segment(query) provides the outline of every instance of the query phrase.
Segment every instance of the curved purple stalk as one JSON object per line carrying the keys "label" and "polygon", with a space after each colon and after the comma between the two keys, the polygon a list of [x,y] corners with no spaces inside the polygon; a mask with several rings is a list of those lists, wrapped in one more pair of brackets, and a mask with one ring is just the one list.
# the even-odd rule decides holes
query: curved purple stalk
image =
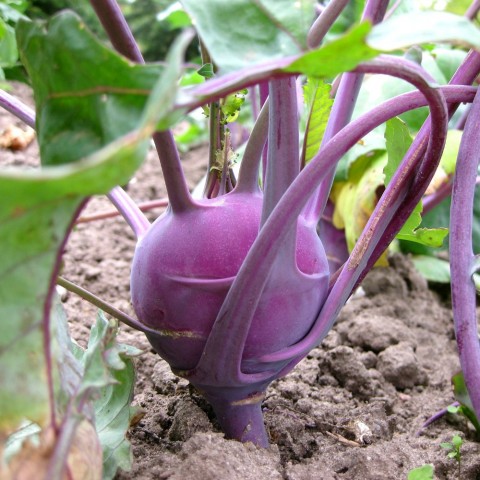
{"label": "curved purple stalk", "polygon": [[[363,268],[361,264],[356,265],[358,260],[366,261],[372,249],[371,247],[364,252],[366,259],[351,258],[340,274],[329,295],[317,323],[307,337],[296,345],[290,348],[262,358],[261,361],[268,363],[287,359],[297,353],[298,357],[285,370],[290,370],[302,357],[306,353],[320,342],[330,329],[339,311],[355,286]],[[353,122],[342,131],[346,133],[359,122],[368,122],[368,115],[372,115],[380,109],[385,109],[385,115],[396,116],[410,109],[424,106],[426,102],[422,100],[417,92],[412,92],[388,101]],[[448,86],[441,89],[449,103],[470,102],[473,98],[476,89],[472,87]],[[364,231],[378,240],[380,233],[378,223],[369,230],[369,224]],[[417,100],[414,106],[411,102],[409,108],[400,108],[399,99]],[[377,208],[385,209],[379,205]]]}
{"label": "curved purple stalk", "polygon": [[307,43],[309,48],[315,48],[319,47],[326,34],[348,3],[350,0],[333,0],[324,8],[310,29],[307,38]]}
{"label": "curved purple stalk", "polygon": [[[265,356],[261,361],[270,362],[285,359],[296,350],[299,356],[289,364],[282,373],[284,374],[292,368],[302,358],[301,356],[315,346],[328,332],[341,307],[357,284],[359,279],[368,268],[371,262],[373,262],[372,257],[377,253],[378,245],[376,246],[372,255],[371,247],[362,252],[368,260],[358,258],[358,251],[356,259],[351,257],[341,272],[336,282],[333,287],[320,315],[318,322],[306,338],[301,342],[290,349],[269,356]],[[472,87],[449,86],[440,88],[446,94],[446,98],[449,103],[457,104],[461,102],[469,102],[473,100],[472,94],[476,90]],[[378,238],[378,224],[373,226],[368,223],[364,230],[370,237],[375,230],[375,237]],[[419,102],[418,106],[423,106],[424,102]],[[408,153],[404,161],[409,160]],[[361,241],[365,234],[362,234]],[[417,156],[417,160],[422,157]],[[382,208],[379,203],[378,208]],[[401,204],[398,209],[402,208]],[[399,215],[396,213],[395,218]]]}
{"label": "curved purple stalk", "polygon": [[447,407],[440,410],[434,414],[424,422],[420,428],[420,430],[414,435],[417,436],[417,437],[421,435],[423,431],[424,430],[430,425],[448,413],[448,409],[452,407],[456,407],[460,406],[460,402],[453,402],[452,404]]}
{"label": "curved purple stalk", "polygon": [[[424,197],[422,201],[423,201],[423,213],[427,213],[437,206],[439,204],[446,198],[451,195],[453,184],[452,180],[450,179],[445,183],[434,193]],[[480,185],[480,176],[477,176],[476,182],[476,186]]]}
{"label": "curved purple stalk", "polygon": [[[385,230],[385,232],[368,262],[362,274],[358,277],[357,285],[392,241],[398,231],[408,218],[415,207],[421,199],[423,193],[426,189],[434,173],[431,165],[425,164],[426,170],[422,168],[416,174],[410,189],[412,194],[400,207],[391,223]],[[473,50],[471,50],[450,81],[448,85],[469,85],[473,83],[479,74],[480,70],[480,53]],[[410,151],[420,153],[425,151],[426,140],[430,133],[430,129],[429,118],[422,127],[413,142]],[[412,177],[412,169],[400,167],[391,182],[396,182],[400,177],[404,183]],[[451,117],[458,107],[458,103],[449,103],[448,110],[449,117]]]}
{"label": "curved purple stalk", "polygon": [[107,195],[109,199],[120,212],[133,231],[137,239],[141,238],[150,226],[150,223],[144,214],[137,205],[125,191],[122,187],[118,186],[112,189]]}
{"label": "curved purple stalk", "polygon": [[247,143],[242,161],[240,167],[236,186],[234,192],[241,193],[260,193],[259,182],[259,170],[263,151],[267,140],[269,120],[269,105],[268,100],[263,106],[258,116]]}
{"label": "curved purple stalk", "polygon": [[471,275],[477,270],[476,259],[472,247],[472,229],[474,194],[478,167],[480,160],[480,136],[478,135],[480,114],[480,93],[477,92],[471,111],[466,123],[460,146],[456,169],[454,177],[450,218],[450,249],[452,302],[455,330],[461,366],[465,381],[476,416],[480,419],[480,347],[479,342],[476,309],[476,289]]}
{"label": "curved purple stalk", "polygon": [[0,106],[8,111],[24,122],[31,127],[35,129],[35,111],[31,108],[16,98],[12,96],[3,90],[0,89]]}
{"label": "curved purple stalk", "polygon": [[[324,145],[350,121],[358,96],[363,81],[364,75],[359,73],[347,72],[342,75],[322,141],[322,146]],[[315,195],[312,196],[304,210],[304,217],[309,221],[319,221],[322,213],[325,208],[331,189],[335,173],[333,169],[330,174],[323,180]],[[374,24],[381,22],[384,16],[388,6],[388,0],[368,0],[361,19],[370,21]]]}
{"label": "curved purple stalk", "polygon": [[268,144],[273,147],[268,149],[266,176],[264,191],[264,197],[261,224],[263,226],[281,197],[298,174],[300,169],[299,158],[298,108],[295,76],[282,79],[275,79],[270,82],[269,99],[270,106],[269,111],[269,121]]}
{"label": "curved purple stalk", "polygon": [[[390,110],[376,109],[348,126],[333,138],[296,178],[269,217],[243,263],[221,308],[206,345],[203,356],[196,370],[201,379],[202,371],[211,376],[212,370],[229,384],[243,384],[257,381],[266,375],[245,375],[240,370],[244,342],[249,330],[254,311],[271,269],[272,263],[280,247],[280,242],[274,240],[282,237],[296,220],[309,197],[315,190],[320,180],[324,178],[327,168],[331,168],[347,150],[367,132],[397,113],[391,108]],[[359,67],[360,73],[384,73],[398,76],[412,83],[419,88],[428,100],[435,122],[434,126],[436,138],[444,139],[446,130],[446,115],[443,95],[437,90],[432,90],[420,74],[418,66],[405,62],[382,57]],[[297,355],[297,348],[291,349],[277,360],[283,361]],[[429,156],[439,154],[434,145],[429,147]],[[277,362],[276,354],[268,356],[268,361]],[[218,357],[218,352],[228,352],[227,356]],[[302,354],[306,351],[301,349]]]}
{"label": "curved purple stalk", "polygon": [[[181,165],[179,154],[171,130],[154,133],[153,138],[159,157],[171,208],[175,213],[192,208],[194,203],[189,192]],[[116,0],[89,0],[113,45],[117,51],[136,63],[144,63],[144,59]]]}

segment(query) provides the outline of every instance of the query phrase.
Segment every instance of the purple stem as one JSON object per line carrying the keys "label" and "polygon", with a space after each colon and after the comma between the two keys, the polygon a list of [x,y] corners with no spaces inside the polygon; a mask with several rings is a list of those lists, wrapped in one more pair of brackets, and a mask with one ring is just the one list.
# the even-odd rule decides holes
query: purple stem
{"label": "purple stem", "polygon": [[465,16],[471,20],[474,20],[480,9],[480,0],[474,0],[470,6],[465,14]]}
{"label": "purple stem", "polygon": [[[383,221],[366,227],[361,238],[367,235],[372,237],[373,243],[364,251],[365,258],[350,258],[333,287],[326,301],[316,325],[308,335],[295,346],[262,358],[262,362],[274,362],[287,359],[297,355],[297,359],[292,362],[286,370],[290,369],[300,360],[301,356],[317,345],[330,329],[339,311],[355,286],[362,269],[362,265],[356,265],[358,260],[364,264],[368,259],[374,245],[381,233],[381,227],[385,226]],[[363,129],[362,122],[369,122],[371,117],[376,116],[382,111],[385,116],[397,116],[405,111],[425,105],[425,100],[423,102],[416,91],[414,96],[412,92],[388,101],[359,118],[346,127],[325,148],[325,152],[330,144],[335,141],[337,137],[344,137],[353,128]],[[450,103],[455,103],[472,101],[475,89],[471,87],[457,87],[449,86],[440,88]],[[383,196],[378,207],[384,212],[385,199]],[[381,121],[375,118],[377,125],[386,121],[386,117]],[[395,215],[394,209],[392,209],[389,216]],[[394,202],[397,209],[400,202]],[[438,123],[434,126],[438,130]],[[302,177],[302,172],[298,177]]]}
{"label": "purple stem", "polygon": [[114,206],[118,209],[133,231],[137,239],[140,239],[150,227],[150,223],[144,214],[137,205],[121,186],[115,186],[107,195]]}
{"label": "purple stem", "polygon": [[320,46],[326,34],[348,3],[350,0],[333,0],[324,8],[310,29],[307,38],[307,44],[309,48],[316,48]]}
{"label": "purple stem", "polygon": [[472,246],[472,229],[474,194],[478,168],[480,160],[480,137],[478,133],[480,126],[480,95],[477,91],[470,114],[467,120],[460,147],[454,179],[450,220],[450,248],[452,303],[455,329],[461,367],[476,416],[480,419],[480,350],[476,311],[476,289],[471,275],[477,270],[475,257]]}
{"label": "purple stem", "polygon": [[444,408],[437,412],[425,421],[422,425],[420,429],[416,434],[417,437],[421,435],[423,431],[424,430],[430,425],[448,413],[448,409],[451,407],[456,407],[460,406],[459,402],[454,402],[446,408]]}
{"label": "purple stem", "polygon": [[[189,192],[183,172],[178,151],[171,130],[154,133],[153,138],[159,157],[171,208],[174,212],[178,212],[190,209],[194,204]],[[113,45],[118,52],[137,63],[144,63],[144,59],[116,0],[89,0]]]}
{"label": "purple stem", "polygon": [[259,114],[247,143],[242,161],[240,167],[235,192],[260,193],[259,182],[259,169],[264,148],[267,140],[269,120],[269,102],[267,101],[262,108]]}
{"label": "purple stem", "polygon": [[[364,75],[357,73],[347,72],[342,75],[330,116],[324,134],[321,146],[324,145],[350,121],[358,96],[363,81]],[[315,221],[319,220],[328,200],[335,173],[333,169],[330,174],[323,180],[316,194],[308,202],[304,212],[304,217],[308,220]],[[367,20],[375,24],[381,22],[388,6],[388,0],[368,0],[362,16],[363,21]]]}
{"label": "purple stem", "polygon": [[[310,195],[314,192],[319,181],[324,178],[328,170],[363,135],[397,113],[398,105],[386,102],[390,108],[386,110],[382,109],[375,109],[345,128],[326,145],[302,171],[292,183],[268,219],[251,248],[236,277],[221,308],[206,344],[203,356],[197,368],[211,376],[212,370],[228,384],[257,381],[262,375],[246,375],[240,372],[240,366],[244,344],[256,306],[282,242],[277,240],[286,234],[297,219]],[[378,73],[394,75],[411,82],[420,89],[428,100],[435,122],[435,136],[441,140],[445,137],[446,127],[446,116],[443,96],[436,90],[431,89],[420,74],[417,66],[405,61],[399,62],[399,58],[391,59],[383,57],[359,67],[361,73]],[[296,350],[289,349],[282,361],[297,355]],[[438,155],[437,149],[429,147],[429,155]],[[225,352],[225,357],[219,358],[218,352]],[[301,349],[302,354],[311,349],[310,345],[307,350]]]}
{"label": "purple stem", "polygon": [[248,387],[244,389],[222,389],[214,388],[211,392],[208,387],[202,391],[205,397],[214,408],[215,414],[227,438],[235,439],[242,442],[251,442],[260,447],[267,448],[269,444],[267,435],[264,424],[264,420],[261,405],[264,398],[267,385],[261,385],[257,388],[252,389]]}
{"label": "purple stem", "polygon": [[[423,198],[423,213],[427,213],[433,209],[451,194],[453,183],[451,179],[450,179],[445,183],[434,193]],[[477,176],[476,182],[476,186],[480,185],[480,176]]]}
{"label": "purple stem", "polygon": [[466,120],[470,111],[470,105],[465,108],[460,118],[456,124],[455,127],[455,129],[459,130],[463,130],[466,122]]}
{"label": "purple stem", "polygon": [[270,82],[269,106],[269,122],[268,143],[273,147],[268,149],[266,176],[264,187],[264,197],[261,224],[263,226],[280,199],[289,186],[298,174],[300,169],[299,158],[298,115],[296,85],[295,76],[282,79],[275,79]]}
{"label": "purple stem", "polygon": [[[269,92],[269,88],[268,81],[264,80],[258,85],[259,89],[260,99],[260,107],[263,108],[263,106],[266,102],[268,98]],[[268,138],[263,150],[262,159],[262,181],[264,184],[265,178],[267,165],[268,143]]]}
{"label": "purple stem", "polygon": [[3,90],[0,90],[0,106],[2,107],[11,113],[31,127],[35,129],[35,111],[31,108],[16,98],[12,96]]}
{"label": "purple stem", "polygon": [[60,276],[57,279],[57,284],[63,287],[67,290],[79,296],[87,301],[91,304],[96,306],[103,311],[117,319],[123,323],[136,330],[155,335],[159,332],[150,328],[136,320],[107,302],[98,297],[91,292]]}
{"label": "purple stem", "polygon": [[[398,211],[391,223],[387,228],[382,238],[368,262],[363,273],[359,276],[357,285],[392,241],[398,231],[406,221],[417,204],[420,200],[430,181],[433,176],[434,172],[431,165],[425,164],[426,170],[422,169],[417,172],[413,183],[410,190],[414,194],[407,198]],[[473,83],[477,77],[480,71],[480,53],[472,50],[455,73],[448,85],[469,85]],[[410,150],[418,154],[425,151],[426,140],[430,133],[430,129],[429,118],[422,127],[415,139]],[[401,177],[405,182],[412,174],[412,169],[403,169],[399,168],[392,181]],[[450,118],[458,108],[458,103],[453,102],[448,108],[448,114]],[[408,164],[409,160],[405,159],[404,163]]]}

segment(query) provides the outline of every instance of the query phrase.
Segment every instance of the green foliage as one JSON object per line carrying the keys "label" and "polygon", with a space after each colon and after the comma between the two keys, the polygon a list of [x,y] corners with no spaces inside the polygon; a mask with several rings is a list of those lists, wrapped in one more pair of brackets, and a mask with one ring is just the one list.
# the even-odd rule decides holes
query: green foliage
{"label": "green foliage", "polygon": [[431,464],[427,464],[420,467],[418,467],[410,471],[408,474],[407,480],[433,480],[434,478],[434,466]]}
{"label": "green foliage", "polygon": [[116,338],[118,327],[116,321],[108,321],[100,311],[96,323],[92,328],[87,349],[83,350],[79,347],[74,348],[75,356],[84,370],[82,384],[77,394],[79,397],[87,388],[96,390],[93,403],[95,423],[95,428],[99,438],[103,453],[103,480],[112,479],[118,469],[129,470],[132,456],[130,445],[124,436],[130,425],[130,421],[138,410],[130,405],[132,401],[135,376],[134,367],[131,357],[140,353],[137,349],[116,343]]}
{"label": "green foliage", "polygon": [[[186,38],[182,38],[175,45],[165,73],[152,85],[150,97],[145,98],[146,104],[127,133],[112,117],[119,113],[114,109],[106,109],[101,119],[103,129],[113,128],[94,153],[75,162],[71,156],[58,159],[71,163],[29,171],[18,169],[0,169],[0,188],[2,195],[0,206],[0,244],[2,248],[0,259],[0,317],[3,321],[0,342],[0,436],[7,435],[26,422],[36,423],[42,428],[49,426],[49,410],[66,411],[72,396],[79,391],[86,394],[90,389],[103,388],[113,377],[104,373],[99,379],[95,376],[101,371],[96,360],[92,359],[92,370],[85,365],[85,382],[78,384],[79,369],[65,345],[70,341],[58,326],[62,324],[55,315],[49,316],[48,306],[52,296],[60,257],[66,235],[70,230],[73,216],[87,196],[108,192],[113,186],[126,183],[145,157],[151,135],[162,118],[168,116],[174,98],[181,67]],[[52,43],[59,49],[68,51],[91,41],[90,33],[79,27],[78,19],[67,12],[55,18],[56,31],[64,43],[58,41],[54,32],[44,32],[43,35],[52,35]],[[93,436],[83,422],[77,436],[76,432],[82,417],[69,416],[57,448],[61,450]],[[42,41],[42,34],[35,25],[26,22],[22,24],[24,42],[29,37],[33,42],[19,43],[33,56],[39,50],[34,40]],[[67,94],[65,101],[55,105],[61,110],[41,108],[39,124],[53,122],[56,114],[63,118],[62,108],[67,111],[72,107]],[[52,93],[48,88],[49,78],[43,84],[41,75],[35,74],[34,84],[38,92],[37,97],[48,102]],[[119,367],[118,355],[108,348],[107,364]],[[76,132],[73,126],[64,141],[74,146]],[[48,384],[56,386],[56,405],[52,405]],[[58,59],[59,54],[50,48],[43,52],[45,63],[49,54]],[[71,36],[65,33],[65,24],[72,27]],[[96,71],[98,64],[96,60],[90,66],[91,71]],[[53,82],[54,86],[66,87],[63,82]],[[117,463],[126,464],[123,453]],[[77,93],[69,91],[74,103]],[[94,358],[105,357],[97,352]],[[49,338],[55,338],[57,343],[50,342]],[[47,367],[51,364],[55,367],[51,370]],[[48,155],[45,163],[50,163]]]}
{"label": "green foliage", "polygon": [[[302,0],[295,2],[293,8],[290,0],[264,0],[257,2],[252,2],[248,0],[233,0],[226,2],[222,0],[183,0],[182,4],[193,20],[201,38],[221,73],[225,73],[245,67],[263,61],[281,58],[286,56],[300,53],[305,48],[307,33],[313,19],[315,2],[311,0]],[[225,41],[225,39],[236,39],[233,41]]]}
{"label": "green foliage", "polygon": [[308,115],[305,132],[302,163],[306,165],[316,154],[320,147],[334,100],[330,97],[331,85],[316,79],[308,78],[304,88],[304,95],[306,107]]}
{"label": "green foliage", "polygon": [[[72,162],[92,153],[119,136],[131,131],[138,122],[151,89],[162,70],[159,66],[134,65],[104,46],[87,30],[82,20],[70,11],[55,15],[47,24],[20,21],[17,31],[23,62],[26,67],[34,87],[37,110],[37,132],[43,165],[48,165]],[[50,64],[55,64],[57,68],[51,68]],[[99,61],[104,68],[98,68]]]}
{"label": "green foliage", "polygon": [[467,388],[465,384],[463,373],[459,372],[452,377],[452,381],[454,394],[455,398],[460,405],[454,411],[450,408],[449,412],[463,415],[471,422],[475,429],[478,435],[480,435],[480,423],[476,416],[475,411],[468,392]]}
{"label": "green foliage", "polygon": [[369,60],[378,55],[380,51],[370,47],[366,42],[367,36],[371,31],[371,27],[369,23],[361,23],[352,29],[345,35],[318,49],[309,52],[305,54],[288,66],[284,71],[291,72],[300,72],[308,76],[318,78],[332,78],[337,74],[354,68],[363,61]]}
{"label": "green foliage", "polygon": [[395,51],[413,45],[419,45],[429,43],[449,42],[450,43],[461,44],[470,48],[478,48],[480,44],[480,32],[469,20],[462,16],[458,16],[450,13],[430,11],[425,12],[420,11],[393,16],[380,24],[376,25],[369,37],[368,43],[371,47],[384,51]]}
{"label": "green foliage", "polygon": [[440,444],[442,448],[448,451],[447,455],[449,458],[455,459],[460,465],[461,459],[461,447],[463,443],[462,438],[458,435],[454,435],[450,442],[445,442]]}
{"label": "green foliage", "polygon": [[[388,120],[385,133],[388,161],[384,169],[385,177],[385,184],[388,185],[405,154],[413,141],[411,137],[407,126],[398,118]],[[399,239],[411,241],[432,247],[439,247],[443,245],[443,240],[449,232],[444,228],[426,229],[428,228],[418,228],[422,221],[421,213],[422,209],[421,201],[416,207],[397,235]]]}

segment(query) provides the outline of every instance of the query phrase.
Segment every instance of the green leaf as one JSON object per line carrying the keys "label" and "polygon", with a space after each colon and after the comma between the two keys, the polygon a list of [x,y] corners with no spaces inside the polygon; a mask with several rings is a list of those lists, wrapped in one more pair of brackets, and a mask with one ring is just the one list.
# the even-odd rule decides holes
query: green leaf
{"label": "green leaf", "polygon": [[109,480],[114,477],[118,469],[129,470],[131,465],[132,457],[130,445],[125,436],[130,425],[130,421],[137,411],[131,404],[133,397],[133,392],[135,375],[133,363],[130,357],[139,353],[137,349],[116,343],[116,338],[118,326],[116,321],[108,321],[100,311],[96,323],[92,328],[87,350],[76,349],[76,355],[84,369],[82,381],[77,394],[78,398],[82,398],[84,392],[90,391],[94,398],[95,426],[103,452],[103,480]]}
{"label": "green leaf", "polygon": [[335,206],[333,214],[333,224],[338,229],[345,229],[345,235],[349,251],[352,250],[365,226],[377,203],[378,199],[377,190],[379,186],[383,186],[384,178],[383,169],[385,165],[386,159],[385,155],[379,154],[379,155],[359,157],[351,166],[347,182],[339,182],[335,184],[332,192],[332,196]]}
{"label": "green leaf", "polygon": [[464,377],[462,372],[459,372],[452,377],[452,381],[455,399],[461,404],[461,413],[467,417],[476,429],[477,433],[480,433],[480,423],[476,416],[465,382]]}
{"label": "green leaf", "polygon": [[459,149],[462,136],[462,130],[448,130],[447,137],[444,151],[443,152],[440,164],[447,175],[451,175],[454,173]]}
{"label": "green leaf", "polygon": [[55,279],[57,262],[61,254],[66,233],[70,230],[72,217],[86,196],[108,192],[115,185],[126,183],[141,163],[146,154],[150,139],[161,117],[168,115],[170,106],[173,100],[182,60],[181,52],[187,42],[185,37],[175,44],[163,76],[155,85],[150,98],[138,122],[137,128],[80,161],[60,166],[45,167],[39,170],[0,169],[0,190],[2,194],[0,205],[0,245],[2,252],[0,259],[0,315],[2,330],[0,343],[0,433],[11,432],[26,418],[43,426],[48,422],[49,401],[45,355],[48,326],[48,305]]}
{"label": "green leaf", "polygon": [[13,66],[18,60],[18,53],[16,40],[15,35],[15,31],[13,28],[0,18],[0,67],[4,67],[2,68]]}
{"label": "green leaf", "polygon": [[311,159],[317,154],[321,144],[333,103],[333,100],[330,95],[331,87],[330,85],[317,79],[309,78],[304,87],[304,94],[306,106],[309,112],[304,139],[304,165],[308,164]]}
{"label": "green leaf", "polygon": [[162,71],[162,67],[155,65],[136,65],[102,45],[86,28],[81,19],[73,13],[67,11],[56,15],[46,24],[20,21],[17,28],[17,36],[22,60],[31,78],[34,89],[37,114],[37,131],[42,163],[48,165],[73,162],[92,153],[135,128],[141,116],[152,87]]}
{"label": "green leaf", "polygon": [[213,65],[210,63],[205,63],[197,72],[197,74],[206,79],[211,78],[214,76],[214,72]]}
{"label": "green leaf", "polygon": [[[405,123],[396,118],[387,121],[385,135],[388,158],[388,162],[385,168],[385,184],[388,185],[411,144],[413,140]],[[421,213],[422,211],[422,205],[420,201],[397,235],[398,239],[406,240],[416,242],[431,247],[442,247],[444,238],[448,235],[448,230],[444,228],[429,229],[425,228],[418,228],[422,221]]]}
{"label": "green leaf", "polygon": [[454,435],[451,441],[452,445],[458,449],[463,443],[463,442],[462,438],[458,435]]}
{"label": "green leaf", "polygon": [[472,48],[480,48],[480,31],[473,23],[464,17],[444,12],[426,11],[417,12],[394,16],[375,26],[369,36],[367,42],[372,48],[384,51],[392,51],[419,44],[445,42],[459,44]]}
{"label": "green leaf", "polygon": [[448,234],[448,228],[439,228],[435,229],[425,228],[416,228],[411,232],[403,233],[403,229],[407,227],[403,226],[401,231],[397,234],[397,238],[401,240],[405,240],[420,243],[420,244],[435,248],[438,248],[442,246],[444,241]]}
{"label": "green leaf", "polygon": [[372,59],[378,55],[381,51],[367,46],[366,37],[371,30],[371,26],[367,21],[354,27],[345,35],[320,48],[307,53],[302,56],[291,63],[291,64],[283,70],[287,72],[299,72],[311,77],[322,78],[330,78],[340,73],[354,69],[360,63]]}
{"label": "green leaf", "polygon": [[413,255],[412,260],[416,268],[428,281],[440,283],[450,283],[451,278],[450,271],[450,266],[449,262],[429,255]]}
{"label": "green leaf", "polygon": [[192,20],[201,38],[219,70],[222,74],[258,63],[300,53],[306,46],[306,37],[314,17],[314,6],[316,2],[312,0],[299,0],[295,2],[288,0],[226,0],[182,0],[182,4]]}
{"label": "green leaf", "polygon": [[420,467],[418,467],[410,471],[408,474],[407,480],[433,480],[434,478],[434,466],[431,464],[427,464]]}
{"label": "green leaf", "polygon": [[135,375],[132,359],[123,358],[126,368],[112,372],[116,383],[105,387],[100,393],[99,399],[94,402],[96,424],[96,428],[103,451],[103,479],[112,479],[119,468],[126,471],[130,470],[132,459],[131,445],[126,438],[126,434],[132,419],[139,409],[130,406],[132,405]]}

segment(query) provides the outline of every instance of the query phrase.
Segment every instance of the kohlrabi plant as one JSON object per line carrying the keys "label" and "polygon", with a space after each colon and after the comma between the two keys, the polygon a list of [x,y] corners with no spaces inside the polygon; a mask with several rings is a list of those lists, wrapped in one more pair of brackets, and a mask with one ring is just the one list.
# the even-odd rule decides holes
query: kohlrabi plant
{"label": "kohlrabi plant", "polygon": [[[6,93],[0,92],[0,104],[36,129],[43,167],[36,170],[1,169],[0,238],[0,319],[3,333],[0,337],[0,438],[6,439],[25,422],[34,423],[39,444],[49,446],[43,477],[56,479],[74,471],[69,453],[82,447],[80,427],[94,445],[94,390],[115,382],[107,372],[97,385],[91,369],[73,359],[76,349],[65,341],[53,296],[57,282],[75,289],[60,278],[63,250],[73,225],[89,196],[105,192],[136,234],[137,244],[131,271],[131,300],[137,319],[106,306],[104,310],[145,333],[154,350],[208,399],[227,437],[267,447],[268,441],[260,406],[270,383],[288,372],[327,335],[344,303],[408,221],[410,235],[430,237],[428,231],[417,232],[420,202],[437,170],[443,151],[449,123],[459,104],[473,104],[466,119],[453,186],[451,237],[453,299],[462,368],[475,411],[480,413],[480,353],[475,318],[475,288],[470,278],[477,264],[470,245],[472,201],[478,165],[480,102],[474,85],[480,69],[480,32],[470,20],[480,7],[476,1],[465,17],[434,11],[406,11],[385,0],[357,2],[363,15],[346,30],[340,18],[349,1],[333,0],[323,7],[312,0],[234,0],[182,0],[200,41],[204,82],[180,87],[185,52],[195,33],[190,29],[176,39],[164,63],[146,64],[116,0],[90,0],[112,44],[102,45],[75,14],[67,10],[42,23],[19,20],[16,29],[17,48],[34,90],[35,113]],[[336,242],[327,229],[316,230],[327,208],[338,163],[371,132],[385,123],[388,160],[383,168],[386,184],[343,264],[336,271],[329,266],[326,245]],[[203,198],[194,198],[188,190],[171,128],[189,112],[202,106],[209,116],[210,155]],[[170,202],[165,212],[152,225],[120,186],[126,184],[143,160],[153,135]],[[411,53],[411,47],[443,42],[471,48],[442,86]],[[372,105],[351,119],[364,80],[378,75],[395,77],[414,89]],[[237,176],[232,169],[233,151],[228,126],[248,89],[256,121],[247,140]],[[103,373],[123,365],[106,326],[101,324],[108,342],[94,354],[104,359]],[[397,116],[428,106],[428,115],[413,139]],[[15,454],[1,463],[6,472],[16,472]],[[307,99],[301,138],[302,85]]]}

